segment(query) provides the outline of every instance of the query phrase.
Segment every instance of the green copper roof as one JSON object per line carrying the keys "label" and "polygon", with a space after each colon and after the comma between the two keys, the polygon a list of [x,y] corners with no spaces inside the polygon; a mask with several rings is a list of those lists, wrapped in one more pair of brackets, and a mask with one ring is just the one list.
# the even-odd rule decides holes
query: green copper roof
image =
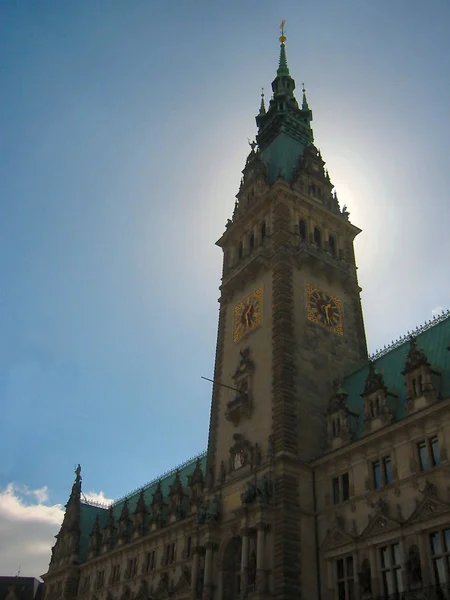
{"label": "green copper roof", "polygon": [[312,113],[306,100],[306,96],[303,91],[303,102],[300,108],[294,94],[295,82],[290,73],[287,60],[284,34],[281,39],[279,62],[276,76],[272,83],[273,94],[267,111],[262,103],[256,119],[258,129],[257,140],[262,159],[267,166],[269,183],[271,184],[280,176],[290,182],[293,170],[296,166],[305,149],[313,143],[313,134],[310,124],[312,120]]}
{"label": "green copper roof", "polygon": [[[120,499],[113,504],[113,514],[116,521],[119,517],[126,500],[128,500],[128,508],[131,515],[134,511],[139,497],[142,491],[144,491],[144,497],[147,507],[151,504],[158,482],[161,481],[163,494],[166,499],[168,495],[172,484],[175,478],[176,471],[180,472],[181,480],[184,487],[188,485],[188,478],[193,472],[196,465],[197,459],[200,459],[202,470],[205,474],[206,466],[206,451],[152,481],[128,495]],[[86,561],[88,552],[90,535],[92,531],[96,517],[99,515],[101,528],[105,525],[108,514],[108,508],[99,506],[93,503],[85,502],[81,502],[80,521],[81,536],[80,541],[80,561]]]}
{"label": "green copper roof", "polygon": [[[417,345],[425,354],[431,366],[436,368],[441,375],[438,379],[440,395],[444,398],[450,396],[450,352],[448,348],[450,344],[450,310],[412,334],[417,339]],[[389,348],[376,354],[372,358],[375,364],[376,372],[382,375],[388,391],[398,395],[398,397],[392,396],[387,400],[393,413],[395,421],[401,421],[405,416],[406,400],[403,370],[410,345],[410,334],[395,343]],[[361,439],[364,421],[364,401],[361,396],[368,373],[368,366],[366,365],[344,378],[343,387],[348,396],[346,404],[349,410],[360,415],[352,427],[356,439]]]}
{"label": "green copper roof", "polygon": [[80,512],[80,528],[81,532],[80,541],[80,559],[82,562],[86,560],[89,546],[89,541],[96,517],[99,515],[100,523],[102,527],[105,525],[108,512],[106,508],[101,508],[97,506],[85,503],[81,503]]}
{"label": "green copper roof", "polygon": [[128,506],[130,513],[134,512],[141,491],[144,490],[144,498],[147,506],[151,503],[159,480],[161,480],[162,488],[162,492],[165,498],[168,496],[172,484],[175,478],[175,473],[179,470],[183,487],[187,486],[188,482],[188,476],[192,475],[198,458],[200,458],[203,473],[205,473],[206,461],[206,452],[191,459],[178,467],[173,469],[161,477],[154,480],[145,486],[136,490],[131,494],[114,503],[114,508],[113,512],[116,519],[120,516],[124,504],[126,499],[128,500]]}

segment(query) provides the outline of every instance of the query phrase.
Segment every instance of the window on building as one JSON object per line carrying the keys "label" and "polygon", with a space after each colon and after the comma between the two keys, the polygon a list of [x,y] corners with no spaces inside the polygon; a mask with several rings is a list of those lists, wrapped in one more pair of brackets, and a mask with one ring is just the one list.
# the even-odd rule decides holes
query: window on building
{"label": "window on building", "polygon": [[192,541],[192,537],[190,536],[188,536],[186,540],[185,555],[186,558],[190,558],[191,554]]}
{"label": "window on building", "polygon": [[335,505],[345,501],[349,499],[350,495],[349,474],[345,473],[338,477],[333,478],[332,482],[333,502]]}
{"label": "window on building", "polygon": [[120,581],[120,565],[116,564],[117,565],[113,565],[111,575],[111,583],[118,583],[116,582]]}
{"label": "window on building", "polygon": [[333,478],[332,482],[333,494],[333,502],[335,505],[340,503],[340,493],[339,478],[337,477]]}
{"label": "window on building", "polygon": [[261,225],[261,240],[263,240],[266,236],[266,222],[264,221]]}
{"label": "window on building", "polygon": [[403,585],[401,567],[401,552],[399,542],[380,548],[381,568],[384,596],[389,596],[403,592]]}
{"label": "window on building", "polygon": [[387,456],[383,458],[383,472],[385,485],[387,485],[391,484],[393,480],[392,463],[390,456]]}
{"label": "window on building", "polygon": [[172,544],[167,544],[165,548],[164,561],[165,565],[168,565],[173,563],[175,559],[175,543],[170,543]]}
{"label": "window on building", "polygon": [[314,243],[315,243],[317,247],[321,248],[322,243],[321,240],[321,234],[320,230],[316,227],[314,229]]}
{"label": "window on building", "polygon": [[156,551],[154,550],[149,552],[148,552],[146,556],[146,571],[148,572],[155,569],[156,565]]}
{"label": "window on building", "polygon": [[420,375],[416,378],[412,378],[412,385],[415,398],[416,397],[421,396],[423,391],[423,384],[422,375]]}
{"label": "window on building", "polygon": [[348,500],[350,496],[349,485],[349,477],[348,473],[344,473],[341,477],[342,496],[342,500],[344,501]]}
{"label": "window on building", "polygon": [[105,573],[104,570],[101,570],[97,572],[96,587],[97,589],[101,589],[103,587],[104,583],[104,577]]}
{"label": "window on building", "polygon": [[373,481],[375,490],[376,489],[378,489],[382,487],[381,471],[381,467],[380,462],[379,460],[372,462]]}
{"label": "window on building", "polygon": [[335,238],[331,235],[330,234],[328,239],[329,245],[329,249],[330,253],[334,256],[336,255],[336,245]]}
{"label": "window on building", "polygon": [[89,592],[90,588],[90,575],[86,575],[84,579],[84,582],[82,588],[82,592],[85,593]]}
{"label": "window on building", "polygon": [[441,460],[440,454],[439,441],[437,436],[433,436],[427,440],[423,440],[419,442],[417,446],[418,450],[419,461],[421,470],[424,471],[429,469],[440,464]]}
{"label": "window on building", "polygon": [[447,574],[450,568],[450,529],[448,528],[431,534],[430,535],[430,539],[431,553],[435,583],[437,585],[444,585],[447,581]]}
{"label": "window on building", "polygon": [[239,259],[242,259],[243,255],[243,242],[241,241],[238,247],[238,255]]}
{"label": "window on building", "polygon": [[299,233],[301,240],[306,240],[306,222],[302,219],[300,219],[299,222]]}
{"label": "window on building", "polygon": [[340,425],[340,419],[338,418],[332,420],[332,427],[333,437],[338,437],[340,433],[341,428]]}
{"label": "window on building", "polygon": [[255,243],[255,239],[254,232],[250,232],[249,237],[249,246],[251,250],[254,249]]}
{"label": "window on building", "polygon": [[336,576],[337,584],[338,600],[353,600],[355,596],[354,589],[354,576],[353,559],[352,555],[347,557],[343,558],[336,561]]}
{"label": "window on building", "polygon": [[374,489],[378,489],[384,486],[392,483],[393,479],[392,468],[392,464],[390,456],[384,456],[381,460],[377,460],[372,463],[372,467],[373,483]]}

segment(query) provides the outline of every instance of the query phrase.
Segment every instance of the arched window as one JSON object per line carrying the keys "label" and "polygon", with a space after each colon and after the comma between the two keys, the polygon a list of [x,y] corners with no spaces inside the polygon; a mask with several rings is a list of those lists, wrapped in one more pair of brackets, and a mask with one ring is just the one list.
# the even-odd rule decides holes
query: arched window
{"label": "arched window", "polygon": [[299,233],[301,240],[306,240],[306,222],[302,219],[300,219],[299,222]]}
{"label": "arched window", "polygon": [[254,248],[255,244],[255,239],[254,232],[250,232],[249,237],[249,247],[251,251]]}
{"label": "arched window", "polygon": [[243,255],[243,242],[241,241],[238,248],[238,258],[241,259],[242,259]]}
{"label": "arched window", "polygon": [[265,240],[264,239],[266,236],[266,222],[264,221],[261,225],[261,240]]}
{"label": "arched window", "polygon": [[330,253],[334,256],[336,255],[336,243],[334,237],[331,235],[329,235],[328,241],[329,245],[329,249]]}
{"label": "arched window", "polygon": [[321,233],[317,226],[314,229],[314,242],[320,249],[321,245]]}

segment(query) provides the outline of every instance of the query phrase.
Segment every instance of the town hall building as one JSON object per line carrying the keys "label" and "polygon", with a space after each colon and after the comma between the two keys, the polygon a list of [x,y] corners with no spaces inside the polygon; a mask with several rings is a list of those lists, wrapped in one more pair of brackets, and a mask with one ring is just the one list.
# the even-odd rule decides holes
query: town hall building
{"label": "town hall building", "polygon": [[282,30],[279,63],[267,106],[263,96],[256,120],[258,132],[247,158],[234,210],[217,244],[224,252],[213,390],[207,451],[107,508],[82,500],[81,469],[77,469],[64,520],[54,546],[48,571],[43,577],[45,600],[235,600],[244,596],[256,600],[365,600],[382,597],[448,598],[450,584],[450,312],[445,313],[373,356],[368,357],[354,250],[354,238],[361,233],[339,202],[322,156],[314,144],[311,112],[304,89],[299,102],[286,57],[286,39]]}

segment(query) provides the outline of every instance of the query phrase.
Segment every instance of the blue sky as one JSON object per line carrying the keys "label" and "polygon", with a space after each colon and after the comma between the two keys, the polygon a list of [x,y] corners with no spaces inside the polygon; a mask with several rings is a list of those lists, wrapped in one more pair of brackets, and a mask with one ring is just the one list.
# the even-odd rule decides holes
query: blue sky
{"label": "blue sky", "polygon": [[[447,0],[435,0],[426,7],[417,0],[377,1],[333,0],[304,3],[283,1],[173,2],[104,0],[0,1],[0,172],[1,180],[0,225],[0,394],[3,415],[0,424],[0,491],[24,507],[35,501],[51,509],[68,498],[75,463],[82,463],[85,489],[116,498],[206,448],[211,387],[199,378],[213,373],[222,254],[215,245],[231,212],[248,149],[247,137],[253,137],[261,85],[268,91],[278,63],[278,22],[286,18],[288,62],[298,90],[306,83],[316,141],[326,162],[342,205],[347,203],[353,222],[364,230],[355,244],[368,339],[372,351],[430,318],[434,309],[450,307],[448,208],[450,137],[450,81],[448,77],[450,6]],[[30,558],[25,571],[46,570],[48,551],[43,558]]]}

